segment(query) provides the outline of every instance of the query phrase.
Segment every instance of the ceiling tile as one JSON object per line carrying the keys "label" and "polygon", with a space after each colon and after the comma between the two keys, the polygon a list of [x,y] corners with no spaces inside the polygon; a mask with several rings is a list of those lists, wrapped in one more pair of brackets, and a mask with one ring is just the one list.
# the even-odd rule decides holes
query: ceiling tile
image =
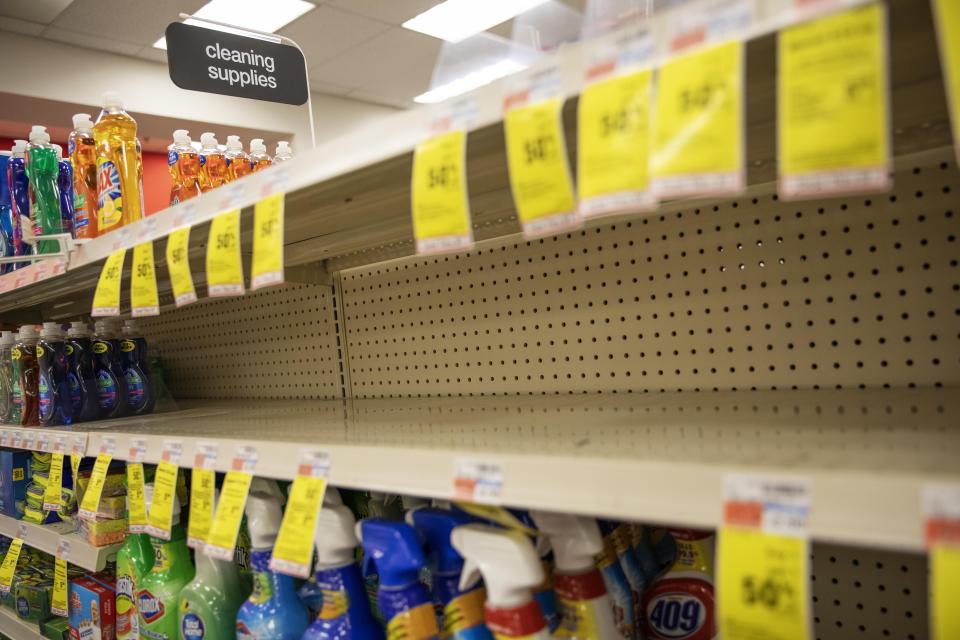
{"label": "ceiling tile", "polygon": [[425,11],[440,2],[440,0],[330,0],[328,4],[371,18],[393,25],[399,25],[411,18]]}
{"label": "ceiling tile", "polygon": [[0,16],[10,17],[42,24],[50,24],[73,0],[4,0],[0,5]]}
{"label": "ceiling tile", "polygon": [[140,44],[125,42],[112,38],[103,38],[98,36],[70,31],[56,27],[48,27],[43,34],[44,38],[78,46],[112,52],[130,56],[135,55],[143,48]]}
{"label": "ceiling tile", "polygon": [[319,64],[353,47],[363,44],[375,36],[387,30],[388,26],[377,21],[331,7],[320,6],[280,30],[279,34],[286,36],[297,42],[304,51],[309,67]]}
{"label": "ceiling tile", "polygon": [[436,57],[442,45],[442,41],[404,29],[395,27],[363,44],[337,56],[325,63],[313,68],[311,75],[319,80],[344,86],[368,88],[382,82],[408,79],[414,84],[419,83],[425,74],[431,74]]}
{"label": "ceiling tile", "polygon": [[310,92],[328,95],[343,96],[347,95],[352,89],[351,88],[324,82],[318,81],[311,79],[310,82]]}
{"label": "ceiling tile", "polygon": [[29,35],[39,35],[45,27],[44,25],[15,18],[0,16],[0,31],[5,31]]}
{"label": "ceiling tile", "polygon": [[165,64],[167,63],[167,51],[165,50],[155,48],[151,45],[143,47],[137,54],[137,57]]}
{"label": "ceiling tile", "polygon": [[75,0],[54,22],[54,26],[69,30],[107,38],[113,38],[119,35],[126,41],[150,46],[163,35],[168,24],[177,20],[180,12],[192,13],[205,4],[207,0],[125,0],[121,3],[102,0]]}
{"label": "ceiling tile", "polygon": [[409,109],[416,106],[410,99],[393,96],[385,95],[378,92],[371,92],[363,90],[357,90],[349,92],[346,97],[356,100],[403,109]]}

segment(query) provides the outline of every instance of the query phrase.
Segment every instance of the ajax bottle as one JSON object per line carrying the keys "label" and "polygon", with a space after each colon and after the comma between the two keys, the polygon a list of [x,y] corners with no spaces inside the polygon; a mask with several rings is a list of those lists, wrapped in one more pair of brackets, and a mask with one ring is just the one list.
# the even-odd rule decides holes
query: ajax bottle
{"label": "ajax bottle", "polygon": [[[58,180],[59,166],[54,148],[50,143],[50,138],[44,126],[34,125],[30,133],[27,154],[27,170],[32,196],[32,205],[30,209],[31,222],[35,236],[62,233],[62,228]],[[57,241],[39,241],[37,246],[39,253],[54,253],[59,249]]]}
{"label": "ajax bottle", "polygon": [[[149,374],[149,369],[145,361],[146,350],[143,338],[138,336],[136,326],[130,321],[126,321],[122,330],[122,338],[119,342],[119,356],[127,387],[128,401],[128,408],[127,415],[140,415],[152,412],[155,402],[153,390]],[[143,347],[138,343],[143,340]]]}
{"label": "ajax bottle", "polygon": [[89,114],[81,113],[73,115],[73,128],[68,139],[68,153],[73,173],[73,181],[74,237],[80,239],[89,239],[97,236],[97,159],[96,146],[93,136],[93,123]]}
{"label": "ajax bottle", "polygon": [[16,424],[18,420],[14,421],[14,398],[12,350],[14,343],[14,334],[10,331],[1,331],[0,336],[0,424]]}
{"label": "ajax bottle", "polygon": [[39,411],[39,418],[42,426],[70,425],[73,421],[73,415],[68,382],[64,335],[57,323],[47,322],[43,326],[37,348],[37,355],[39,371],[38,385]]}
{"label": "ajax bottle", "polygon": [[252,169],[249,155],[243,149],[239,136],[233,135],[229,135],[227,140],[225,156],[227,161],[228,169],[228,180],[233,181],[250,174]]}
{"label": "ajax bottle", "polygon": [[293,157],[292,150],[289,145],[289,141],[279,141],[277,145],[273,161],[274,165],[291,160]]}
{"label": "ajax bottle", "polygon": [[364,572],[374,569],[379,576],[377,595],[379,607],[386,621],[386,637],[391,638],[405,638],[409,640],[422,640],[440,637],[435,611],[430,596],[419,578],[426,561],[415,530],[406,523],[369,517],[357,524],[356,531],[364,550]]}
{"label": "ajax bottle", "polygon": [[201,191],[205,192],[223,185],[228,181],[228,174],[227,159],[219,149],[217,140],[214,134],[210,132],[201,134],[200,166],[201,164],[200,181]]}
{"label": "ajax bottle", "polygon": [[484,624],[483,608],[486,597],[486,590],[479,584],[462,592],[459,587],[463,563],[463,559],[450,543],[450,533],[457,527],[470,523],[472,519],[463,513],[445,509],[423,507],[406,512],[406,520],[418,533],[427,551],[432,582],[433,599],[440,615],[441,625],[445,636],[458,640],[492,640],[492,636]]}
{"label": "ajax bottle", "polygon": [[140,626],[136,595],[144,577],[152,570],[155,558],[148,534],[128,532],[121,547],[117,552],[116,563],[116,640],[137,640],[140,636],[139,628]]}
{"label": "ajax bottle", "polygon": [[[11,215],[11,224],[13,232],[14,255],[28,255],[32,253],[32,248],[23,242],[22,233],[23,224],[30,224],[30,201],[31,203],[29,180],[26,169],[27,148],[28,144],[26,140],[15,140],[8,167],[8,184],[10,192]],[[23,263],[15,263],[12,268],[16,269],[29,265],[28,261]]]}
{"label": "ajax bottle", "polygon": [[282,495],[275,481],[254,477],[245,509],[250,534],[251,548],[250,559],[253,571],[253,592],[241,606],[236,618],[236,636],[242,640],[299,640],[309,624],[309,614],[297,595],[294,578],[269,570],[269,562],[282,518]]}
{"label": "ajax bottle", "polygon": [[53,145],[56,154],[58,165],[58,191],[60,198],[61,226],[62,233],[69,233],[73,236],[74,220],[73,173],[71,164],[69,159],[63,159],[63,151],[61,145]]}
{"label": "ajax bottle", "polygon": [[109,92],[103,95],[103,108],[93,128],[94,138],[97,150],[98,202],[97,206],[98,234],[110,231],[140,219],[143,215],[142,192],[142,162],[136,122],[123,108],[123,104],[117,94]]}
{"label": "ajax bottle", "polygon": [[690,530],[671,530],[668,534],[675,542],[677,551],[675,561],[666,574],[644,593],[643,604],[646,622],[645,629],[647,640],[712,640],[717,637],[713,583],[713,533]]}
{"label": "ajax bottle", "polygon": [[65,347],[67,379],[74,422],[95,420],[99,413],[99,401],[90,333],[85,323],[81,321],[73,321],[68,331]]}
{"label": "ajax bottle", "polygon": [[483,578],[488,593],[484,611],[486,624],[496,640],[519,638],[526,640],[548,640],[552,638],[541,610],[531,591],[544,582],[543,567],[530,539],[520,531],[504,529],[478,524],[469,524],[455,528],[451,534],[452,545],[465,560],[459,588],[467,589]]}
{"label": "ajax bottle", "polygon": [[128,392],[126,378],[120,364],[116,325],[108,319],[100,319],[95,324],[96,337],[91,344],[99,407],[98,419],[108,419],[127,415],[128,407]]}
{"label": "ajax bottle", "polygon": [[168,148],[168,166],[172,181],[170,201],[171,205],[190,199],[200,193],[199,181],[200,177],[200,156],[194,148],[188,130],[176,130],[173,134],[173,142]]}
{"label": "ajax bottle", "polygon": [[37,345],[39,336],[35,325],[23,325],[20,329],[18,341],[13,348],[11,353],[19,383],[21,417],[19,422],[23,426],[39,426],[39,400],[38,396],[39,368],[37,360]]}
{"label": "ajax bottle", "polygon": [[267,153],[267,149],[262,139],[256,138],[251,140],[250,145],[250,150],[249,154],[252,171],[256,172],[266,168],[272,165],[272,161],[270,157]]}
{"label": "ajax bottle", "polygon": [[[191,562],[184,529],[179,523],[180,509],[180,500],[174,496],[173,516],[170,541],[148,536],[154,552],[154,564],[136,586],[136,605],[138,613],[140,637],[152,640],[177,640],[179,636],[179,624],[178,607],[180,592],[195,576],[195,570]],[[145,486],[145,498],[149,509],[153,492],[152,483]]]}

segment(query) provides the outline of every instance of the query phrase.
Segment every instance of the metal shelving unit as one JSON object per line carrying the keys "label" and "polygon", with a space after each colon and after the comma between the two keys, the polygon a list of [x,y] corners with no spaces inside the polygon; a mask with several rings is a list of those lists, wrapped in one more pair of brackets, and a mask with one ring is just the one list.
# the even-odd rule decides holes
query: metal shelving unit
{"label": "metal shelving unit", "polygon": [[0,608],[0,632],[12,640],[40,640],[44,638],[39,629],[38,625],[22,620],[12,611],[6,608]]}
{"label": "metal shelving unit", "polygon": [[100,571],[104,569],[108,560],[115,556],[120,546],[119,544],[97,547],[91,545],[74,531],[73,523],[63,522],[41,525],[23,521],[4,515],[0,515],[0,534],[10,538],[18,537],[20,526],[25,528],[26,533],[23,537],[24,544],[55,556],[60,539],[66,540],[70,544],[68,558],[69,562],[90,571]]}

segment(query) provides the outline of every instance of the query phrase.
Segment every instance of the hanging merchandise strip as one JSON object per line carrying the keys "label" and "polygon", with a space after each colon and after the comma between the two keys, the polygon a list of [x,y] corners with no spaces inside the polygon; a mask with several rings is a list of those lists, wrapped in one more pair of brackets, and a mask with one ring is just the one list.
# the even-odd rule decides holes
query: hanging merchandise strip
{"label": "hanging merchandise strip", "polygon": [[159,301],[152,241],[135,245],[133,253],[133,260],[131,282],[131,315],[134,317],[159,316]]}
{"label": "hanging merchandise strip", "polygon": [[283,283],[284,279],[284,228],[285,194],[280,192],[271,195],[257,202],[254,208],[254,223],[253,254],[251,268],[251,289],[255,290],[265,287]]}
{"label": "hanging merchandise strip", "polygon": [[145,457],[147,443],[145,438],[131,438],[126,465],[128,513],[128,532],[133,533],[146,533],[148,521],[145,499],[145,477],[142,463]]}
{"label": "hanging merchandise strip", "polygon": [[165,253],[168,270],[176,306],[180,307],[192,303],[197,300],[190,268],[188,255],[190,228],[186,227],[176,230],[171,233],[167,240]]}
{"label": "hanging merchandise strip", "polygon": [[802,478],[730,474],[724,478],[724,520],[718,536],[717,585],[719,634],[727,640],[806,640],[811,637],[809,516],[811,501],[809,481]]}
{"label": "hanging merchandise strip", "polygon": [[518,218],[527,237],[538,237],[577,227],[580,221],[575,211],[576,201],[568,159],[562,119],[563,98],[559,96],[559,72],[555,69],[548,69],[530,78],[529,85],[507,96],[504,102],[504,130],[510,183]]}
{"label": "hanging merchandise strip", "polygon": [[960,637],[960,609],[956,605],[956,597],[960,590],[960,484],[948,485],[931,485],[924,488],[922,497],[929,568],[930,617],[931,637],[935,640],[945,640]]}
{"label": "hanging merchandise strip", "polygon": [[68,578],[67,563],[70,551],[70,542],[61,538],[58,542],[55,555],[55,567],[52,598],[51,601],[51,614],[58,616],[65,617],[69,615],[68,596]]}
{"label": "hanging merchandise strip", "polygon": [[453,251],[467,251],[473,247],[473,237],[466,176],[466,151],[467,135],[465,130],[454,130],[437,135],[417,145],[414,154],[411,189],[413,226],[416,249],[419,254],[432,254]]}
{"label": "hanging merchandise strip", "polygon": [[121,281],[126,249],[119,249],[110,254],[106,261],[100,274],[93,301],[91,316],[95,317],[118,316],[120,312],[120,297]]}
{"label": "hanging merchandise strip", "polygon": [[81,519],[95,521],[108,470],[115,450],[115,441],[110,437],[104,437],[101,442],[100,451],[97,457],[81,503],[78,514]]}
{"label": "hanging merchandise strip", "polygon": [[932,0],[945,86],[950,110],[954,144],[958,160],[960,164],[960,4],[954,0]]}
{"label": "hanging merchandise strip", "polygon": [[47,484],[44,490],[43,501],[43,511],[59,512],[62,508],[62,478],[64,455],[62,451],[51,453],[50,469],[49,467]]}
{"label": "hanging merchandise strip", "polygon": [[847,193],[886,190],[892,185],[890,153],[887,37],[885,8],[879,4],[871,4],[787,29],[778,35],[778,147],[779,195],[787,199]]}
{"label": "hanging merchandise strip", "polygon": [[244,284],[240,245],[240,209],[234,209],[218,215],[211,223],[206,252],[206,276],[209,296],[214,297],[242,295],[244,291]]}
{"label": "hanging merchandise strip", "polygon": [[182,450],[182,442],[169,440],[164,442],[161,460],[157,466],[155,473],[153,496],[149,510],[146,530],[151,536],[166,540],[171,539],[171,530],[173,523],[174,502],[176,498],[179,466]]}
{"label": "hanging merchandise strip", "polygon": [[312,565],[314,538],[318,519],[327,485],[330,465],[329,456],[326,452],[312,451],[302,451],[297,475],[293,481],[279,531],[270,561],[270,568],[275,571],[304,579],[310,576]]}
{"label": "hanging merchandise strip", "polygon": [[238,447],[231,466],[232,470],[227,473],[222,486],[219,501],[204,552],[209,556],[223,560],[229,560],[233,558],[237,538],[252,478],[252,474],[256,467],[257,453],[253,447]]}
{"label": "hanging merchandise strip", "polygon": [[215,510],[215,469],[219,446],[215,443],[198,443],[196,447],[195,459],[191,474],[191,486],[189,506],[189,516],[187,538],[188,547],[202,549],[206,542],[211,528]]}

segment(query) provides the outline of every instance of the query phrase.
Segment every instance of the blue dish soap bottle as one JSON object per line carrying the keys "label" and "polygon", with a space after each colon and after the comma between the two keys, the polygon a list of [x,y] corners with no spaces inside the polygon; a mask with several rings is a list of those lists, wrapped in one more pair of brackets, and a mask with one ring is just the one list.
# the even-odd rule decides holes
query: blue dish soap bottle
{"label": "blue dish soap bottle", "polygon": [[53,322],[45,322],[43,326],[37,348],[39,372],[38,387],[40,425],[45,426],[69,425],[73,421],[67,372],[64,335],[58,324]]}
{"label": "blue dish soap bottle", "polygon": [[92,343],[91,350],[93,354],[94,369],[98,398],[98,419],[106,419],[128,415],[128,392],[126,379],[123,373],[118,354],[117,325],[108,319],[100,319],[95,324],[95,338]]}
{"label": "blue dish soap bottle", "polygon": [[316,618],[304,634],[301,640],[383,640],[384,634],[382,629],[372,616],[363,579],[355,562],[355,551],[358,544],[355,532],[355,520],[350,510],[341,503],[337,489],[327,488],[315,535],[315,543],[317,555],[315,581],[321,597],[320,609]]}
{"label": "blue dish soap bottle", "polygon": [[364,572],[374,568],[379,576],[377,599],[387,625],[386,634],[388,638],[403,638],[407,640],[419,640],[438,639],[440,636],[433,604],[425,586],[420,582],[419,578],[426,561],[415,530],[409,524],[376,518],[368,518],[357,524],[357,534],[364,550]]}
{"label": "blue dish soap bottle", "polygon": [[300,640],[309,624],[309,614],[297,595],[294,578],[269,570],[269,563],[282,519],[282,495],[275,481],[258,478],[253,478],[245,510],[250,533],[251,547],[251,563],[254,574],[254,582],[252,594],[241,606],[236,618],[236,635],[239,640]]}
{"label": "blue dish soap bottle", "polygon": [[99,412],[99,401],[93,360],[92,343],[89,329],[83,321],[73,321],[68,331],[65,347],[67,378],[74,422],[83,422],[97,419]]}
{"label": "blue dish soap bottle", "polygon": [[121,365],[127,385],[129,410],[128,415],[139,415],[151,413],[155,404],[153,391],[148,371],[144,362],[145,358],[145,340],[142,348],[139,343],[135,325],[130,321],[126,321],[122,330],[122,338],[119,343],[119,356]]}

